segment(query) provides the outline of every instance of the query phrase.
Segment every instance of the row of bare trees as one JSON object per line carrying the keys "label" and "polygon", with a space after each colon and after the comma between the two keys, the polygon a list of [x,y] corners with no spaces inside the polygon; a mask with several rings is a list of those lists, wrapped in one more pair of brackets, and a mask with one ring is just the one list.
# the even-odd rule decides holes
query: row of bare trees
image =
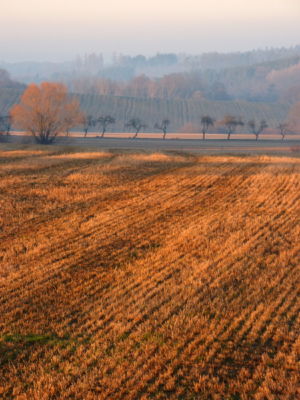
{"label": "row of bare trees", "polygon": [[[33,84],[29,85],[21,97],[20,103],[12,107],[9,116],[0,117],[0,134],[9,134],[12,122],[21,129],[31,133],[38,143],[49,144],[53,142],[57,136],[65,131],[68,137],[70,129],[76,126],[82,125],[85,138],[91,129],[98,127],[101,129],[101,137],[103,137],[109,126],[115,123],[116,119],[110,115],[101,116],[96,118],[90,115],[85,115],[81,110],[78,100],[68,95],[66,86],[59,83],[52,83],[44,82],[39,85]],[[269,126],[265,120],[258,121],[251,120],[246,123],[240,118],[232,115],[226,115],[220,122],[208,115],[201,116],[201,127],[203,140],[205,140],[206,134],[213,125],[223,126],[229,140],[238,127],[243,127],[245,124],[255,136],[258,141],[259,135]],[[134,139],[141,130],[146,128],[146,124],[139,118],[132,118],[123,126],[135,132]],[[170,124],[170,120],[166,118],[159,122],[154,123],[154,129],[160,130],[163,134],[163,138],[166,138],[167,131]],[[290,129],[288,123],[283,122],[278,126],[283,140]]]}
{"label": "row of bare trees", "polygon": [[[227,134],[227,139],[229,140],[232,134],[236,131],[237,127],[242,127],[247,125],[251,133],[255,134],[255,138],[257,141],[259,137],[268,126],[267,122],[263,119],[258,122],[253,119],[250,120],[246,123],[240,118],[230,115],[226,115],[223,120],[218,123],[224,127]],[[202,128],[203,140],[205,139],[205,135],[210,127],[214,126],[215,122],[213,118],[208,115],[201,117],[201,124]],[[280,133],[283,141],[288,133],[292,132],[291,125],[287,122],[281,122],[277,127]]]}
{"label": "row of bare trees", "polygon": [[[238,126],[242,127],[246,124],[241,119],[234,116],[228,115],[226,116],[225,116],[223,121],[221,121],[226,130],[228,141],[230,138],[231,134],[235,132]],[[247,126],[249,127],[251,134],[252,132],[255,136],[256,140],[258,140],[259,136],[268,126],[267,122],[263,119],[259,122],[256,121],[252,119],[252,120],[248,121]]]}
{"label": "row of bare trees", "polygon": [[[218,121],[218,125],[223,126],[227,135],[227,139],[229,140],[232,134],[236,131],[237,127],[247,125],[252,133],[255,135],[257,141],[259,136],[268,126],[265,120],[261,120],[258,124],[255,120],[250,120],[246,125],[241,118],[231,115],[227,115],[220,121]],[[206,133],[208,132],[209,128],[215,126],[216,120],[209,115],[201,116],[201,123],[202,137],[205,141]]]}
{"label": "row of bare trees", "polygon": [[[226,115],[221,121],[217,121],[219,126],[223,126],[227,135],[227,139],[230,140],[232,134],[236,132],[236,130],[239,126],[242,127],[246,125],[249,129],[249,131],[255,135],[255,139],[258,140],[263,131],[268,128],[267,122],[263,119],[258,122],[254,119],[250,120],[246,123],[240,118],[232,115]],[[95,118],[89,114],[84,120],[83,125],[84,135],[86,138],[89,129],[96,128],[98,124],[101,129],[102,133],[101,137],[103,137],[109,125],[116,122],[115,118],[109,115],[103,117]],[[139,132],[143,129],[147,128],[147,125],[138,118],[131,118],[123,127],[134,130],[135,134],[133,138],[136,138]],[[203,141],[205,140],[207,132],[215,125],[216,121],[215,119],[208,115],[201,116],[201,128]],[[170,124],[170,120],[165,118],[159,123],[154,123],[154,129],[159,130],[163,133],[163,139],[166,139],[167,130]],[[284,122],[279,124],[277,128],[280,132],[283,141],[287,133],[291,132],[290,125]]]}
{"label": "row of bare trees", "polygon": [[[90,129],[97,128],[97,125],[101,130],[101,137],[103,137],[108,128],[108,126],[115,123],[116,119],[110,115],[103,116],[95,118],[91,115],[87,115],[83,121],[83,125],[84,137],[86,137]],[[124,126],[124,128],[134,130],[135,134],[134,138],[136,138],[139,132],[143,129],[147,128],[147,125],[139,118],[131,118]],[[154,123],[154,129],[159,130],[163,132],[163,139],[165,139],[167,133],[167,129],[171,121],[167,119],[163,119],[160,123]]]}
{"label": "row of bare trees", "polygon": [[[86,137],[89,130],[98,126],[100,126],[102,133],[101,137],[103,137],[109,125],[116,122],[115,118],[109,115],[103,117],[95,118],[89,114],[85,119],[83,123],[84,136]],[[232,135],[236,130],[238,126],[244,126],[245,124],[241,119],[231,115],[227,115],[219,124],[223,125],[226,131],[228,141]],[[143,129],[147,128],[147,125],[138,118],[131,118],[123,127],[134,130],[135,134],[133,138],[136,138],[139,132]],[[255,120],[250,120],[247,124],[253,134],[255,134],[256,140],[258,140],[259,136],[268,126],[265,120],[261,120],[258,124]],[[208,115],[206,115],[201,117],[201,125],[203,140],[205,140],[206,134],[211,126],[212,128],[215,123],[215,119]],[[164,140],[166,138],[167,130],[170,123],[170,119],[164,119],[159,123],[154,123],[154,129],[162,131]]]}
{"label": "row of bare trees", "polygon": [[95,118],[91,115],[86,115],[88,116],[84,117],[82,122],[83,126],[84,136],[86,137],[89,130],[90,129],[95,127],[98,125],[100,126],[102,133],[101,137],[103,137],[108,128],[108,126],[115,123],[116,122],[115,118],[109,115],[103,116],[96,118]]}

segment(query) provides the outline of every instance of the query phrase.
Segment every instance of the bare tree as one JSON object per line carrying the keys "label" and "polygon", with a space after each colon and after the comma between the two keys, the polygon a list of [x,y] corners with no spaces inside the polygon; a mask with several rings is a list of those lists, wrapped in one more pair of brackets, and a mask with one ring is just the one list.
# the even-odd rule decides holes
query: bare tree
{"label": "bare tree", "polygon": [[125,125],[125,127],[135,130],[135,134],[133,137],[133,139],[137,137],[138,133],[142,130],[140,129],[144,129],[148,126],[142,122],[139,118],[131,118]]}
{"label": "bare tree", "polygon": [[43,144],[52,144],[58,134],[65,131],[78,124],[82,121],[83,114],[80,109],[79,102],[74,98],[69,98],[66,86],[59,83],[42,82],[40,86],[33,84],[29,85],[24,92],[21,98],[20,103],[12,107],[11,113],[14,123],[20,128],[31,133],[38,143]]}
{"label": "bare tree", "polygon": [[203,140],[205,140],[205,135],[207,132],[210,126],[213,126],[215,121],[214,120],[213,118],[208,115],[206,115],[201,117],[201,124],[202,128]]}
{"label": "bare tree", "polygon": [[229,140],[231,136],[231,134],[235,132],[238,125],[239,126],[244,126],[244,122],[241,119],[231,115],[226,115],[222,121],[221,122],[225,127],[227,135],[227,139]]}
{"label": "bare tree", "polygon": [[94,119],[92,115],[88,115],[84,117],[82,125],[83,125],[84,137],[86,137],[88,132],[90,128],[95,127],[96,123],[96,120]]}
{"label": "bare tree", "polygon": [[167,133],[167,129],[170,123],[170,120],[169,119],[165,119],[159,124],[160,123],[155,123],[154,128],[155,129],[161,130],[163,133],[163,139],[165,139]]}
{"label": "bare tree", "polygon": [[282,139],[283,141],[286,135],[290,130],[290,126],[289,123],[283,122],[284,123],[280,123],[277,128],[280,130],[280,133],[282,137]]}
{"label": "bare tree", "polygon": [[102,133],[101,137],[104,137],[105,131],[106,133],[107,128],[110,124],[114,124],[115,122],[115,118],[109,115],[105,115],[107,116],[102,116],[97,119],[97,123],[100,125]]}
{"label": "bare tree", "polygon": [[255,135],[257,141],[258,140],[259,136],[268,126],[268,125],[265,120],[261,120],[258,126],[255,120],[251,120],[248,122],[248,126],[253,134]]}
{"label": "bare tree", "polygon": [[5,135],[9,135],[10,133],[11,128],[12,124],[12,119],[10,115],[5,115],[7,116],[0,116],[0,135],[7,134]]}

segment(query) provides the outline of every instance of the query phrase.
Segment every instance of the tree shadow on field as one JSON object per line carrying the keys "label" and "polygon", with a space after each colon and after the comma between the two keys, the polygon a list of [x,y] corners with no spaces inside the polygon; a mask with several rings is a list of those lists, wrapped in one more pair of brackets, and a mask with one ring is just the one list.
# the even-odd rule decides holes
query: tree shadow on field
{"label": "tree shadow on field", "polygon": [[107,175],[118,178],[118,177],[122,176],[122,183],[126,182],[143,180],[142,179],[157,175],[161,175],[165,173],[169,173],[175,170],[194,165],[188,161],[183,162],[173,161],[146,161],[139,164],[132,164],[132,165],[124,163],[124,164],[121,163],[113,169],[105,172]]}

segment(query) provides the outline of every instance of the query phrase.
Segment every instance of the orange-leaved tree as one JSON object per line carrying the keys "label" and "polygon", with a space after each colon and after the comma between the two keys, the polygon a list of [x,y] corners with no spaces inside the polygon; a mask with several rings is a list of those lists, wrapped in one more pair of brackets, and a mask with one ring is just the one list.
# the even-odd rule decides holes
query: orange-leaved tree
{"label": "orange-leaved tree", "polygon": [[84,117],[84,115],[80,109],[78,100],[69,96],[67,90],[66,86],[60,83],[43,82],[39,86],[35,84],[31,84],[27,87],[22,96],[19,104],[13,106],[10,113],[16,126],[21,129],[31,133],[39,144],[51,144],[59,133],[63,132],[67,132],[73,127],[81,123]]}

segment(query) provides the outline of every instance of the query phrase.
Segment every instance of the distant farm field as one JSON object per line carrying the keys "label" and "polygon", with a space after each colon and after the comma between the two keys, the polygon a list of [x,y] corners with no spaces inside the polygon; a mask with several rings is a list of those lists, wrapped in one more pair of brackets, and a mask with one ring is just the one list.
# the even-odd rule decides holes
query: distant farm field
{"label": "distant farm field", "polygon": [[[289,107],[287,104],[269,103],[258,103],[243,101],[217,101],[180,99],[136,98],[132,97],[89,95],[78,95],[82,109],[87,113],[96,117],[109,114],[116,118],[116,124],[109,126],[109,130],[113,132],[122,132],[126,131],[125,124],[132,118],[140,118],[143,122],[147,124],[146,132],[153,132],[154,124],[165,118],[170,120],[169,132],[180,132],[183,127],[190,125],[187,131],[192,128],[191,132],[197,131],[201,132],[201,116],[208,114],[218,120],[222,119],[227,114],[231,114],[239,116],[246,122],[252,119],[260,120],[265,119],[271,129],[278,131],[277,127],[279,123],[285,120],[289,111]],[[16,89],[0,89],[0,115],[5,115],[14,104],[18,103],[21,95],[21,91]],[[244,132],[248,134],[248,130],[245,126]]]}
{"label": "distant farm field", "polygon": [[299,399],[300,310],[300,158],[271,156],[203,156],[177,152],[160,153],[119,151],[100,152],[55,146],[46,147],[2,145],[0,155],[0,399],[56,399]]}

